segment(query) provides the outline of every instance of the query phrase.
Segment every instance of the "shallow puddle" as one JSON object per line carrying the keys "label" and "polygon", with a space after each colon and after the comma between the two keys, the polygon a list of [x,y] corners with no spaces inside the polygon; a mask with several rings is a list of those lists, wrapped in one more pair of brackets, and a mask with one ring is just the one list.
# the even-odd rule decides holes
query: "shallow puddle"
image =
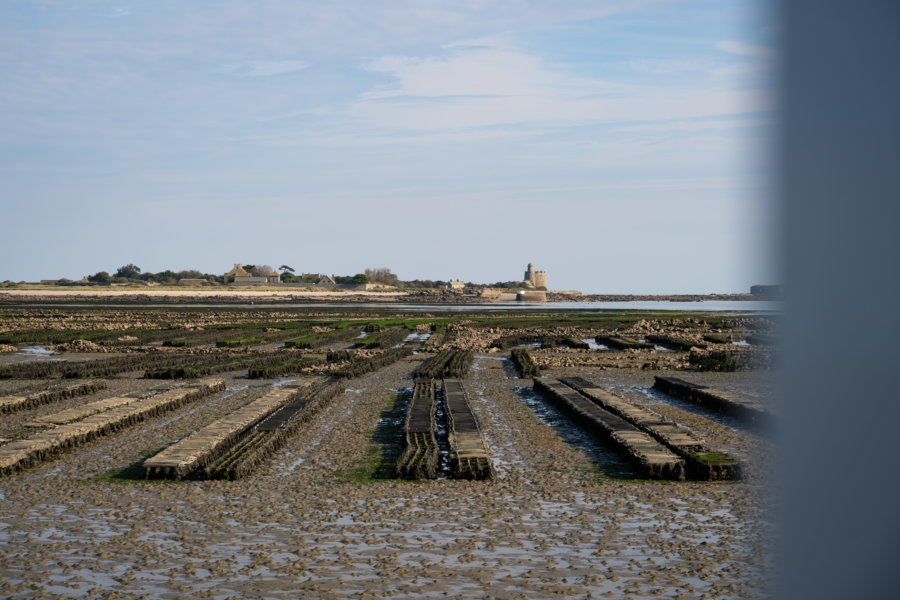
{"label": "shallow puddle", "polygon": [[608,350],[609,348],[603,344],[599,344],[592,338],[582,338],[581,342],[582,341],[588,344],[590,350]]}

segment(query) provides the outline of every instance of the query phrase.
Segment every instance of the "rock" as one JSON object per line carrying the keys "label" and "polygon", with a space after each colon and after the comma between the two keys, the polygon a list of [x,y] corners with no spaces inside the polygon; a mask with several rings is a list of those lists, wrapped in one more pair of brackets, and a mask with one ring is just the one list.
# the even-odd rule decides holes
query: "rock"
{"label": "rock", "polygon": [[92,352],[105,352],[105,349],[96,343],[82,339],[77,339],[67,343],[50,346],[47,346],[49,350],[57,352],[91,353]]}

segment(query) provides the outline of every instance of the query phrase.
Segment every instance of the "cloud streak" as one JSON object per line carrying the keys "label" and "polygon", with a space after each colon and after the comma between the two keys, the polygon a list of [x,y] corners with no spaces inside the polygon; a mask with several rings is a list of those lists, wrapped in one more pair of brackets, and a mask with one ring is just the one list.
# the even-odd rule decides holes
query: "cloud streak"
{"label": "cloud streak", "polygon": [[247,60],[242,62],[225,65],[218,69],[220,73],[245,77],[264,77],[289,73],[300,71],[306,69],[310,66],[308,62],[297,60]]}
{"label": "cloud streak", "polygon": [[[745,144],[769,136],[766,69],[771,69],[764,22],[739,23],[756,5],[750,0],[736,0],[715,8],[703,1],[572,0],[558,5],[539,0],[466,1],[409,0],[375,3],[360,0],[185,3],[180,2],[60,4],[11,0],[0,4],[0,173],[8,206],[10,253],[36,239],[67,239],[73,230],[101,225],[121,208],[173,244],[160,265],[222,270],[222,239],[241,240],[231,251],[296,253],[314,270],[362,269],[358,261],[378,246],[351,240],[338,244],[346,262],[320,258],[322,245],[335,246],[326,229],[297,237],[296,229],[312,222],[342,223],[351,216],[393,228],[421,229],[423,214],[439,216],[446,245],[428,245],[410,256],[408,240],[397,239],[396,269],[406,276],[436,276],[432,266],[451,260],[463,267],[453,275],[477,278],[485,256],[518,252],[491,233],[500,222],[525,231],[535,220],[516,211],[520,204],[559,222],[544,232],[546,257],[527,257],[550,267],[558,285],[578,287],[584,271],[577,258],[596,251],[595,224],[608,225],[607,242],[627,244],[616,224],[633,220],[646,227],[648,255],[660,255],[652,246],[678,243],[671,235],[705,237],[709,231],[731,232],[716,252],[726,271],[701,270],[686,289],[745,290],[739,262],[762,243],[747,236],[748,226],[726,209],[754,202],[746,184],[753,169]],[[97,260],[96,270],[112,268],[109,247],[123,253],[117,264],[141,259],[128,254],[140,242],[125,232],[116,242],[92,245],[77,262]],[[26,257],[0,279],[60,275],[59,248],[49,244],[46,265]],[[599,266],[597,280],[619,290],[648,288],[636,280],[647,264],[631,261],[616,282]],[[705,264],[705,245],[685,248],[685,263]],[[661,215],[682,220],[680,227],[646,225]],[[571,214],[579,214],[580,235],[572,235]],[[479,251],[462,242],[457,232],[467,232]],[[460,253],[443,252],[449,243],[460,244]],[[485,267],[484,278],[503,276]],[[216,227],[195,228],[213,218]]]}
{"label": "cloud streak", "polygon": [[534,54],[512,49],[471,44],[452,45],[443,56],[417,57],[390,56],[366,63],[365,69],[386,77],[389,81],[363,93],[346,109],[349,116],[377,128],[420,132],[519,125],[570,126],[582,123],[611,123],[705,118],[765,111],[770,108],[766,93],[755,90],[730,89],[709,78],[694,86],[626,83],[575,74],[564,66],[551,63]]}
{"label": "cloud streak", "polygon": [[727,40],[716,43],[716,48],[722,51],[728,53],[751,58],[762,59],[770,59],[774,57],[774,53],[772,49],[764,46],[739,41]]}

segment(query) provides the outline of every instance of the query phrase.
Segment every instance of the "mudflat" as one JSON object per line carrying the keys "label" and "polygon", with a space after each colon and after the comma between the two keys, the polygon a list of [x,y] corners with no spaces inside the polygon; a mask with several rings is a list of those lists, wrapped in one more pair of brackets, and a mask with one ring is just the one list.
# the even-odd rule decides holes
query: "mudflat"
{"label": "mudflat", "polygon": [[[559,361],[553,350],[532,351],[547,376],[579,376],[677,422],[744,464],[744,479],[734,482],[677,482],[640,480],[630,465],[535,393],[530,379],[519,378],[506,351],[479,349],[464,380],[469,402],[490,453],[495,477],[489,481],[405,481],[393,479],[392,466],[416,369],[432,354],[417,344],[418,352],[365,375],[343,379],[345,388],[251,475],[239,480],[144,480],[141,460],[246,405],[276,386],[309,376],[303,372],[275,379],[248,379],[246,369],[220,373],[225,389],[84,445],[0,479],[0,593],[3,597],[164,598],[328,598],[421,597],[494,598],[598,597],[749,598],[764,596],[769,588],[773,520],[770,484],[774,450],[766,432],[652,390],[654,375],[672,371],[640,368],[641,361]],[[87,397],[68,398],[3,417],[0,438],[25,437],[36,418],[138,390],[148,393],[161,382],[129,372],[107,378],[108,387]],[[771,403],[765,371],[705,372],[683,367],[679,376]],[[23,393],[51,385],[46,379],[0,379],[0,396]],[[452,329],[441,343],[466,345],[474,336]]]}

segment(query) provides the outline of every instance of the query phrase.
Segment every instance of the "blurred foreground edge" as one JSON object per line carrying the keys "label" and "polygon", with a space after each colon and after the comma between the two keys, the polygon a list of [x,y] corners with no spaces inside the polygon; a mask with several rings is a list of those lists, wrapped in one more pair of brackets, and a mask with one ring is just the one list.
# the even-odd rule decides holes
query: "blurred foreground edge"
{"label": "blurred foreground edge", "polygon": [[[784,417],[780,448],[779,533],[776,598],[792,599],[896,598],[900,583],[900,535],[895,458],[900,437],[900,404],[896,385],[898,321],[898,275],[900,203],[900,2],[892,0],[854,2],[806,0],[778,3],[777,21],[782,33],[780,83],[779,197],[783,227],[782,265],[785,284],[784,359],[779,371],[779,396]],[[809,464],[821,464],[824,456],[829,469],[809,469]]]}

